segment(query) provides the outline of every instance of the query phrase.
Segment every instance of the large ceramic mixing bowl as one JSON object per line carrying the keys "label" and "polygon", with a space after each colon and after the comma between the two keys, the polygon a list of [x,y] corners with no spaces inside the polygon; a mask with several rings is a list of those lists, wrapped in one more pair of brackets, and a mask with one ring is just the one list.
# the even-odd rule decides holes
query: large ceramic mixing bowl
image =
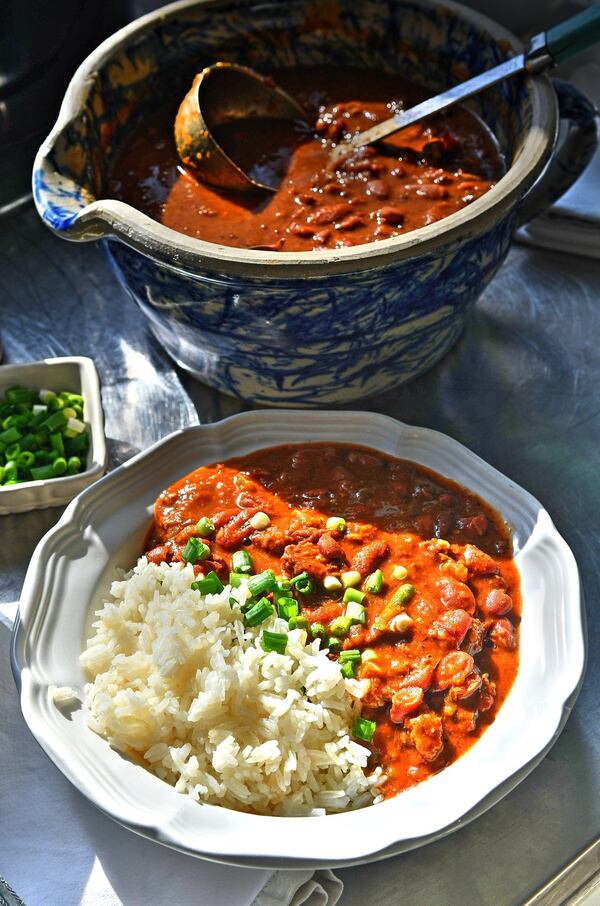
{"label": "large ceramic mixing bowl", "polygon": [[[261,0],[184,0],[143,17],[105,41],[81,66],[68,89],[55,129],[41,148],[34,169],[34,197],[42,218],[59,236],[76,241],[104,238],[116,273],[150,321],[153,331],[174,359],[209,384],[231,394],[268,404],[303,405],[342,403],[388,389],[422,373],[440,359],[460,335],[473,304],[505,258],[515,227],[565,189],[588,162],[595,134],[592,107],[572,89],[562,86],[557,94],[546,75],[508,80],[473,101],[473,107],[494,131],[509,164],[507,173],[489,192],[464,209],[436,223],[398,237],[351,248],[300,253],[275,253],[226,247],[188,237],[167,228],[123,202],[106,197],[106,175],[128,127],[164,98],[183,97],[195,72],[218,59],[240,62],[265,72],[278,66],[331,63],[393,71],[438,90],[497,64],[521,49],[518,41],[501,27],[456,3],[427,0]],[[561,154],[530,193],[554,150],[560,106],[574,126]]]}

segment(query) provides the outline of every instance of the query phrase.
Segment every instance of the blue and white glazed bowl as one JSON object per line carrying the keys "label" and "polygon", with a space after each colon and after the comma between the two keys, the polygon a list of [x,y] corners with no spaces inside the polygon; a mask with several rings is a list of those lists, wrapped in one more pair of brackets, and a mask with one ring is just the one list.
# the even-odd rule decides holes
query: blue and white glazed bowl
{"label": "blue and white glazed bowl", "polygon": [[557,133],[558,107],[552,84],[545,75],[509,80],[474,101],[474,108],[494,131],[511,167],[495,187],[465,209],[431,225],[396,238],[341,250],[298,253],[274,253],[226,247],[184,236],[160,224],[125,203],[104,197],[106,174],[129,124],[164,97],[183,96],[197,70],[219,59],[239,62],[265,72],[278,66],[329,62],[394,71],[437,90],[495,65],[521,49],[518,40],[493,22],[455,3],[426,0],[266,0],[184,0],[137,20],[103,43],[79,68],[67,91],[56,126],[38,154],[34,170],[34,198],[42,218],[59,236],[77,241],[103,238],[116,274],[150,320],[151,327],[170,355],[203,381],[227,393],[265,404],[302,406],[344,403],[389,389],[426,371],[444,355],[461,333],[473,304],[503,261],[517,224],[550,200],[546,186],[559,195],[585,165],[590,154],[593,111],[580,96],[561,89],[564,111],[577,121],[577,141],[567,142],[560,169],[555,165],[532,193],[528,193],[552,155]]}

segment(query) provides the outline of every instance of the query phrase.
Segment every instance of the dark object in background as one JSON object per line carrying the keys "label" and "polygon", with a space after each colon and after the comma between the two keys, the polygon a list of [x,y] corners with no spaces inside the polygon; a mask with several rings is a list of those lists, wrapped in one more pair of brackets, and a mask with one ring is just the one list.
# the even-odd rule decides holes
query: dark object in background
{"label": "dark object in background", "polygon": [[126,0],[64,0],[0,0],[0,213],[7,212],[29,197],[33,159],[38,148],[54,124],[66,86],[78,65],[103,39],[135,16]]}

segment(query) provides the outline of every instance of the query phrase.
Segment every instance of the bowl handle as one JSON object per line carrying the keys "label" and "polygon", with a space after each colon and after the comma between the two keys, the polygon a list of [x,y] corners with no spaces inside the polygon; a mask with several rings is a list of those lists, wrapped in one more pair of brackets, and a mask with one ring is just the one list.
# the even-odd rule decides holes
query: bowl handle
{"label": "bowl handle", "polygon": [[524,197],[520,207],[517,225],[522,226],[546,210],[572,186],[590,162],[598,146],[598,133],[596,123],[597,113],[592,103],[577,89],[571,83],[558,79],[552,79],[557,97],[560,118],[567,121],[569,126],[565,139],[554,151],[547,166],[541,175]]}

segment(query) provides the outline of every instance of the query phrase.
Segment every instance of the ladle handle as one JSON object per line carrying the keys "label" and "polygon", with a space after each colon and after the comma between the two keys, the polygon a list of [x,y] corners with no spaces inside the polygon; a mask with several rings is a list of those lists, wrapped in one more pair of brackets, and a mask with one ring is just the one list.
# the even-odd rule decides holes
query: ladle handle
{"label": "ladle handle", "polygon": [[546,31],[546,48],[556,64],[569,59],[600,41],[600,5],[597,4],[581,12],[562,23]]}

